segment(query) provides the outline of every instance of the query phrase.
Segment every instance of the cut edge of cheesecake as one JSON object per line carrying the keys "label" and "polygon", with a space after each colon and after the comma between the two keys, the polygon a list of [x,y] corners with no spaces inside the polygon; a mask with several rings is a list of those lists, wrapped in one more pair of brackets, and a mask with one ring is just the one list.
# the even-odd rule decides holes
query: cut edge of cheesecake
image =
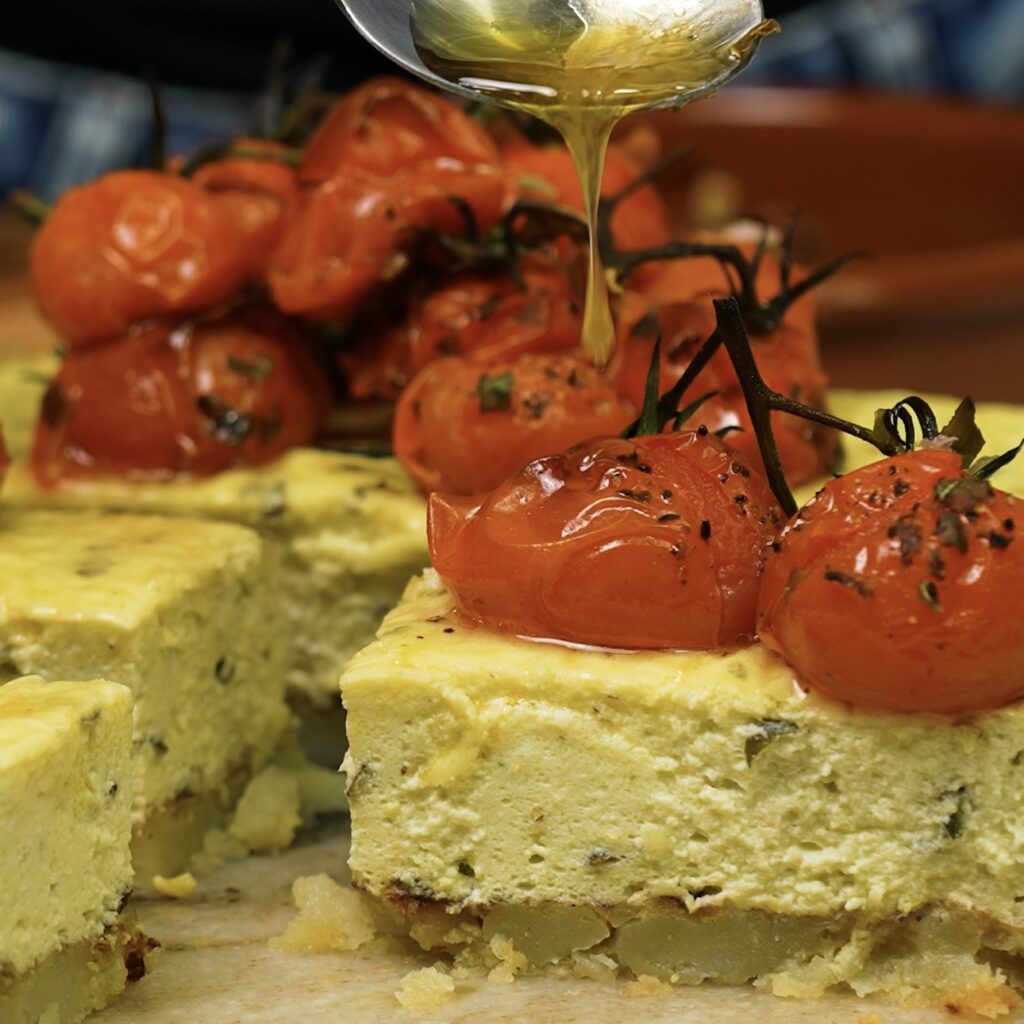
{"label": "cut edge of cheesecake", "polygon": [[24,460],[10,467],[2,491],[5,503],[15,508],[49,508],[72,512],[107,511],[237,523],[257,530],[281,555],[280,605],[290,625],[293,645],[286,673],[289,702],[301,716],[315,721],[337,708],[337,676],[346,660],[371,639],[385,612],[395,603],[409,577],[427,563],[424,502],[396,460],[318,449],[296,448],[267,465],[229,470],[207,478],[185,478],[166,481],[133,481],[110,477],[69,481],[50,490],[39,487]]}
{"label": "cut edge of cheesecake", "polygon": [[351,880],[392,930],[470,972],[559,973],[569,976],[654,978],[663,983],[750,983],[778,995],[811,998],[837,987],[906,1004],[937,1005],[994,1016],[1017,1004],[1024,987],[1024,876],[1013,840],[1017,802],[1013,775],[1024,756],[1024,705],[959,720],[855,711],[805,692],[782,661],[757,645],[735,652],[623,653],[544,646],[491,632],[460,617],[437,574],[430,570],[412,583],[372,644],[352,660],[341,679],[351,746],[346,763],[353,828]]}
{"label": "cut edge of cheesecake", "polygon": [[13,976],[0,976],[0,1018],[7,1024],[76,1024],[93,1012],[102,1008],[127,987],[143,978],[151,966],[151,959],[160,944],[142,932],[134,913],[122,911],[99,938],[70,943],[53,952],[29,970]]}
{"label": "cut edge of cheesecake", "polygon": [[147,972],[147,957],[158,945],[143,934],[132,914],[124,909],[134,881],[129,849],[131,826],[130,803],[132,696],[127,687],[102,679],[48,682],[31,675],[0,686],[0,815],[7,829],[2,850],[5,893],[0,908],[0,1017],[4,1024],[75,1024]]}

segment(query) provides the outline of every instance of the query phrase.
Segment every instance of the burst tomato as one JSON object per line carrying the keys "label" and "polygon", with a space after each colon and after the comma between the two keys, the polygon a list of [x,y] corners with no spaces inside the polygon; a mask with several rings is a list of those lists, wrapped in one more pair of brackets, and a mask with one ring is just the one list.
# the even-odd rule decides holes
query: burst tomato
{"label": "burst tomato", "polygon": [[765,480],[728,446],[705,431],[624,440],[607,438],[588,441],[559,455],[538,459],[510,478],[483,500],[434,494],[429,503],[428,530],[432,560],[464,614],[500,630],[530,636],[627,649],[710,649],[736,644],[753,635],[759,581],[767,546],[776,534],[779,515]]}
{"label": "burst tomato", "polygon": [[[695,299],[707,302],[712,299],[727,297],[741,285],[734,269],[727,270],[717,258],[700,256],[665,261],[649,265],[650,272],[647,277],[630,281],[630,289],[646,297],[654,308]],[[808,291],[785,310],[781,323],[800,332],[808,354],[817,357],[818,343],[816,324],[816,306],[813,291]],[[765,252],[753,280],[756,301],[765,303],[779,294],[782,283],[782,272],[777,257],[770,252]],[[721,243],[734,244],[746,259],[752,259],[756,246],[748,242],[740,242],[723,235],[697,235],[689,241],[714,244]],[[797,282],[805,275],[802,269],[793,268]],[[747,328],[756,333],[756,325],[750,323]]]}
{"label": "burst tomato", "polygon": [[118,171],[65,193],[36,234],[29,263],[33,294],[43,316],[71,346],[123,334],[137,321],[200,310],[225,300],[243,283],[246,271],[241,238],[233,222],[216,201],[198,185],[175,176],[151,171]]}
{"label": "burst tomato", "polygon": [[[664,392],[677,381],[716,326],[713,305],[707,297],[653,308],[637,293],[626,293],[619,307],[617,348],[612,365],[620,391],[634,403],[640,404],[655,340],[661,338],[660,390]],[[827,379],[814,356],[809,355],[805,335],[797,328],[784,323],[767,335],[754,335],[751,339],[752,352],[766,384],[783,395],[825,409]],[[681,405],[712,390],[719,393],[701,407],[696,419],[714,431],[733,425],[742,429],[729,434],[729,442],[758,467],[762,463],[743,395],[726,350],[720,347],[682,400]],[[772,422],[780,457],[788,478],[794,486],[819,478],[834,461],[839,445],[834,431],[784,413],[773,413]]]}
{"label": "burst tomato", "polygon": [[269,260],[299,206],[300,194],[295,171],[284,159],[288,152],[287,147],[272,140],[253,138],[236,139],[228,155],[201,165],[191,177],[194,182],[212,195],[235,225],[244,242],[243,251],[250,281],[262,281]]}
{"label": "burst tomato", "polygon": [[[523,140],[511,143],[503,150],[506,184],[506,205],[510,206],[517,198],[528,198],[570,207],[583,212],[582,194],[574,163],[567,150],[561,145],[535,146]],[[644,184],[622,201],[614,212],[611,221],[613,236],[618,246],[626,250],[660,246],[670,240],[667,207],[654,185]],[[621,148],[613,144],[609,147],[602,180],[602,196],[613,196],[638,177],[643,171]]]}
{"label": "burst tomato", "polygon": [[466,233],[465,211],[470,213],[478,230],[487,230],[499,217],[503,189],[500,154],[488,134],[452,102],[422,87],[397,78],[375,78],[347,94],[332,107],[308,143],[298,177],[306,184],[317,184],[352,175],[371,178],[387,188],[408,223],[451,233]]}
{"label": "burst tomato", "polygon": [[300,179],[306,183],[320,183],[333,178],[342,170],[357,170],[383,179],[429,162],[457,162],[471,167],[477,165],[496,166],[498,162],[497,148],[484,129],[449,100],[438,94],[406,80],[387,76],[374,78],[348,93],[332,106],[307,144],[300,172]]}
{"label": "burst tomato", "polygon": [[379,317],[371,318],[361,331],[355,347],[340,357],[353,397],[381,397],[395,399],[412,377],[440,356],[472,354],[480,362],[505,361],[527,352],[560,351],[577,347],[580,341],[582,297],[564,265],[536,252],[525,255],[520,262],[518,280],[509,273],[486,274],[470,272],[457,275],[439,288],[413,300],[402,323],[381,325]]}
{"label": "burst tomato", "polygon": [[1022,502],[963,472],[955,452],[924,449],[886,459],[829,482],[784,531],[778,553],[770,557],[760,598],[759,633],[765,644],[780,653],[808,686],[830,697],[868,707],[910,712],[963,713],[986,710],[1024,697],[1024,619],[1019,608],[1024,565],[1024,547],[1017,538]]}
{"label": "burst tomato", "polygon": [[404,269],[406,262],[397,248],[389,193],[367,179],[337,178],[314,189],[286,233],[270,262],[267,277],[275,303],[282,311],[319,320],[344,319],[349,317],[371,289]]}
{"label": "burst tomato", "polygon": [[41,484],[50,487],[66,477],[116,474],[135,478],[214,473],[234,466],[264,463],[291,447],[312,441],[327,410],[327,388],[296,329],[270,310],[248,308],[205,322],[186,323],[174,329],[160,326],[130,336],[70,351],[44,396],[31,457],[33,471]]}
{"label": "burst tomato", "polygon": [[606,378],[579,352],[563,353],[527,353],[514,360],[491,363],[456,357],[437,360],[421,372],[401,396],[396,412],[393,435],[395,453],[424,493],[439,489],[458,494],[475,494],[491,489],[531,459],[563,448],[587,437],[614,432],[625,427],[636,414],[633,406],[618,396]]}

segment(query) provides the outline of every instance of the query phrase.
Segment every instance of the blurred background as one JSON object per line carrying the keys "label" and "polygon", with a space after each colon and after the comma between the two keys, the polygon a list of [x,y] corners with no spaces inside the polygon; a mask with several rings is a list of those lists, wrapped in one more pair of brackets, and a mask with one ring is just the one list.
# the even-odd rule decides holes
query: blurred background
{"label": "blurred background", "polygon": [[[689,221],[751,213],[783,221],[797,205],[802,209],[802,255],[812,260],[847,249],[868,250],[874,259],[853,265],[822,292],[825,361],[836,383],[855,386],[875,383],[973,392],[977,398],[1024,400],[1024,0],[766,0],[766,12],[782,22],[782,35],[768,39],[738,86],[684,112],[652,120],[665,142],[692,141],[695,154],[664,187]],[[104,0],[87,5],[67,0],[36,0],[6,7],[0,32],[0,192],[26,187],[47,200],[107,170],[145,162],[151,135],[151,111],[145,76],[159,80],[168,117],[170,151],[179,152],[272,122],[279,112],[265,94],[269,77],[284,75],[293,94],[315,80],[336,91],[392,67],[353,31],[331,0]],[[18,331],[38,331],[21,305],[27,232],[6,212],[0,218],[0,348],[17,343]]]}

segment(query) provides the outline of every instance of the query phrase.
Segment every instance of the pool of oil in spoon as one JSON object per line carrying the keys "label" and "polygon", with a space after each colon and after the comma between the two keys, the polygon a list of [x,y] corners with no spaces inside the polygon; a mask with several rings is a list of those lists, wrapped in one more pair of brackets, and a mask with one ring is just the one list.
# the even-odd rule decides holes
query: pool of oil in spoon
{"label": "pool of oil in spoon", "polygon": [[587,24],[575,6],[537,5],[527,20],[496,20],[493,8],[486,17],[472,0],[421,0],[413,7],[412,30],[423,63],[442,78],[544,120],[561,133],[576,164],[590,232],[590,257],[582,343],[598,366],[605,365],[615,345],[607,282],[598,248],[596,226],[602,169],[609,137],[617,121],[627,113],[672,101],[684,102],[747,57],[761,36],[776,29],[774,22],[764,22],[743,37],[709,45],[713,27],[695,21],[667,26],[644,23]]}

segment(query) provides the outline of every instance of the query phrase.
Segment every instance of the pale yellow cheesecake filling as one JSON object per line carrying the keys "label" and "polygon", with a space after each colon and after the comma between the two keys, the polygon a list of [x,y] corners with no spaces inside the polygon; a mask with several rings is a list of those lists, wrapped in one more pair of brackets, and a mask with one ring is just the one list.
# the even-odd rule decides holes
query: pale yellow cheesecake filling
{"label": "pale yellow cheesecake filling", "polygon": [[47,682],[30,677],[0,687],[0,820],[3,824],[3,841],[0,845],[0,877],[4,878],[0,912],[0,976],[20,975],[46,957],[69,944],[97,939],[113,921],[132,887],[133,874],[129,853],[131,826],[131,782],[130,749],[132,698],[127,687],[105,681]]}
{"label": "pale yellow cheesecake filling", "polygon": [[289,648],[285,671],[289,691],[299,708],[329,708],[337,703],[337,676],[347,658],[371,639],[385,612],[395,604],[408,578],[426,564],[425,505],[396,461],[320,450],[296,449],[269,465],[226,472],[210,477],[145,483],[108,478],[66,481],[60,488],[40,491],[24,463],[12,466],[2,494],[14,506],[131,512],[230,521],[256,528],[281,557],[281,575],[275,598],[288,626]]}
{"label": "pale yellow cheesecake filling", "polygon": [[6,1024],[37,1024],[40,1020],[75,1024],[146,972],[146,956],[154,946],[121,911],[134,883],[129,848],[131,833],[131,693],[125,686],[107,681],[45,682],[37,677],[15,680],[0,688],[0,821],[4,822],[0,856],[3,896],[0,902],[0,1019]]}
{"label": "pale yellow cheesecake filling", "polygon": [[690,910],[729,905],[784,915],[901,914],[937,901],[970,908],[1013,930],[1024,926],[1024,792],[1016,775],[1024,759],[1024,705],[959,720],[850,710],[803,691],[784,662],[757,645],[731,653],[600,653],[500,636],[462,621],[436,575],[428,571],[386,621],[377,642],[352,659],[342,679],[350,746],[346,767],[353,818],[352,877],[371,892],[441,901],[461,909],[527,901],[633,906],[668,897]]}
{"label": "pale yellow cheesecake filling", "polygon": [[[276,593],[279,570],[276,555],[254,531],[237,525],[179,518],[6,509],[0,511],[0,572],[7,581],[0,607],[0,683],[28,672],[51,678],[79,679],[102,675],[125,683],[133,693],[132,776],[123,783],[132,805],[133,847],[140,873],[137,887],[146,888],[153,874],[172,875],[188,867],[212,830],[230,823],[239,797],[252,779],[294,742],[294,724],[284,698],[285,633]],[[228,852],[236,857],[256,847],[236,842]]]}

